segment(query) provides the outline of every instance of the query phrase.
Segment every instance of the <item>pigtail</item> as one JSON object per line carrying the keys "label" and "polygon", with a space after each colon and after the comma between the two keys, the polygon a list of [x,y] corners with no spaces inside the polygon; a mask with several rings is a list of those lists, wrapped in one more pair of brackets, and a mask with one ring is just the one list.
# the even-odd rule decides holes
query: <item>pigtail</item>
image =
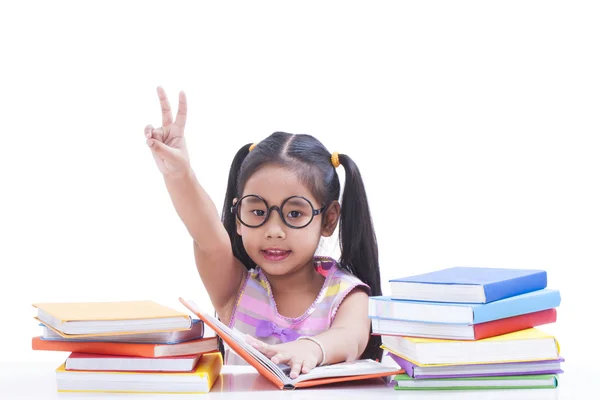
{"label": "pigtail", "polygon": [[233,199],[238,196],[238,177],[241,166],[246,157],[250,151],[251,144],[246,144],[236,154],[233,160],[230,168],[226,193],[222,212],[221,219],[230,239],[232,248],[233,255],[243,263],[247,269],[252,269],[255,265],[254,261],[248,255],[243,245],[242,238],[237,234],[236,223],[236,215],[230,211],[233,204]]}
{"label": "pigtail", "polygon": [[[342,197],[339,227],[339,239],[341,251],[340,265],[346,268],[353,274],[370,287],[372,296],[382,295],[377,242],[363,181],[359,169],[352,159],[346,155],[339,154],[339,161],[345,170],[345,182]],[[361,358],[368,358],[382,360],[381,337],[372,335]]]}

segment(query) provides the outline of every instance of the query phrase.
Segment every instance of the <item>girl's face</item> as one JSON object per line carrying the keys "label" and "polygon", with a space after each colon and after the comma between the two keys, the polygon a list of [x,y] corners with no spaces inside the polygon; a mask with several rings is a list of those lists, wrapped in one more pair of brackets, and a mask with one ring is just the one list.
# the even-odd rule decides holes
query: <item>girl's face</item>
{"label": "girl's face", "polygon": [[[339,215],[339,202],[333,202],[322,214],[316,215],[308,226],[298,229],[291,228],[285,224],[276,210],[272,210],[267,220],[263,225],[253,228],[244,225],[237,221],[237,233],[241,235],[244,246],[249,256],[269,275],[285,275],[311,264],[321,236],[330,236],[334,231]],[[279,166],[270,166],[262,167],[250,177],[246,183],[242,197],[251,194],[259,196],[265,200],[269,208],[273,206],[281,207],[284,200],[292,196],[301,196],[309,200],[315,210],[320,209],[325,205],[318,202],[310,191],[297,178],[294,172]],[[254,215],[264,215],[264,206],[249,209],[244,204],[243,208]],[[299,212],[286,210],[283,214],[291,220],[298,218]]]}

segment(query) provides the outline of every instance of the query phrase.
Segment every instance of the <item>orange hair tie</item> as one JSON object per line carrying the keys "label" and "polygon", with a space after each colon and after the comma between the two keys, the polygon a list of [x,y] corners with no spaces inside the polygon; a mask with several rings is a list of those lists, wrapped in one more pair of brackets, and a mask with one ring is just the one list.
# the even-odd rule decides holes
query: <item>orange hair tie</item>
{"label": "orange hair tie", "polygon": [[335,169],[336,168],[340,165],[339,157],[339,153],[337,152],[333,152],[331,156],[331,161]]}
{"label": "orange hair tie", "polygon": [[249,148],[249,152],[250,152],[256,147],[256,143],[253,143]]}

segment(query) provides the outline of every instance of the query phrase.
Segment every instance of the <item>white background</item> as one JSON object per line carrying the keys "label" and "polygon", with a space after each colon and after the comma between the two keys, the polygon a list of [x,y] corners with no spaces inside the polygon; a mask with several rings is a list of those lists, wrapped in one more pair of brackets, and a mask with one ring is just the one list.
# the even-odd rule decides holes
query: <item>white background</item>
{"label": "white background", "polygon": [[[221,209],[230,162],[240,146],[257,141],[278,130],[316,135],[329,149],[350,155],[362,170],[378,237],[384,294],[389,290],[389,279],[456,265],[547,269],[550,287],[561,290],[563,301],[558,310],[558,322],[545,328],[558,338],[568,365],[592,359],[594,332],[584,330],[595,319],[600,235],[599,203],[600,13],[596,2],[517,1],[367,2],[221,2],[217,5],[193,2],[3,2],[0,8],[0,107],[2,142],[0,154],[0,339],[3,361],[64,360],[64,354],[31,352],[30,339],[41,332],[34,320],[33,302],[152,299],[183,310],[177,300],[180,295],[210,306],[193,263],[192,242],[174,210],[142,133],[146,123],[160,125],[160,109],[154,88],[164,86],[175,108],[178,90],[185,90],[189,101],[187,135],[193,166],[203,185]],[[336,256],[335,243],[325,243],[323,253]]]}

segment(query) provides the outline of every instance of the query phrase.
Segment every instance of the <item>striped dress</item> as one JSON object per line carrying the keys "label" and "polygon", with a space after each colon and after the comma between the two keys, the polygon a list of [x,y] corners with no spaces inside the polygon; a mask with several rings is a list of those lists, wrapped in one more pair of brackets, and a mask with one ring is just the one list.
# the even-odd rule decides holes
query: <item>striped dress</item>
{"label": "striped dress", "polygon": [[[259,267],[249,270],[244,284],[241,289],[229,323],[230,327],[270,344],[276,344],[294,340],[300,336],[313,336],[329,329],[335,317],[336,312],[344,298],[355,288],[360,287],[370,294],[369,287],[356,277],[345,270],[340,268],[334,259],[327,257],[314,257],[314,267],[325,279],[323,286],[312,305],[301,316],[294,318],[279,315],[269,282]],[[246,362],[227,347],[225,347],[225,362],[230,365],[237,364],[246,364]]]}

